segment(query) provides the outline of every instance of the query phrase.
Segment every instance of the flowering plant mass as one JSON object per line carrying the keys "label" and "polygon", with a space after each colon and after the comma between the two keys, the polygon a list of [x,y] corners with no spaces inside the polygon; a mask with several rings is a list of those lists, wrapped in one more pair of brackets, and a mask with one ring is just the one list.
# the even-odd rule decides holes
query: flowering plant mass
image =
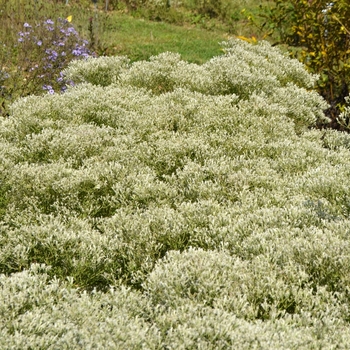
{"label": "flowering plant mass", "polygon": [[88,42],[80,37],[74,26],[70,23],[68,19],[60,19],[55,22],[51,19],[47,19],[41,23],[34,25],[27,23],[23,23],[24,30],[18,33],[19,55],[24,57],[18,61],[22,64],[17,68],[24,73],[24,79],[33,85],[33,93],[45,90],[51,94],[58,91],[65,91],[67,83],[72,85],[72,82],[66,82],[63,78],[61,72],[73,59],[86,58],[92,55],[88,47]]}

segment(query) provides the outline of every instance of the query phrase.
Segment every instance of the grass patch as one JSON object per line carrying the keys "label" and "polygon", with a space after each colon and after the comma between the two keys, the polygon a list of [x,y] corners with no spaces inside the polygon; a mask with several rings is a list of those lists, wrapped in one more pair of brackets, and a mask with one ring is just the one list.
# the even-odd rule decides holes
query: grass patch
{"label": "grass patch", "polygon": [[224,40],[226,36],[224,32],[216,30],[214,31],[207,31],[199,28],[187,26],[179,26],[162,22],[155,22],[143,19],[136,19],[129,15],[114,13],[107,20],[104,24],[106,28],[103,32],[100,39],[103,49],[107,55],[126,55],[133,61],[149,59],[149,57],[166,51],[177,52],[181,54],[182,58],[190,62],[203,63],[216,55],[220,54],[220,47],[219,43]]}

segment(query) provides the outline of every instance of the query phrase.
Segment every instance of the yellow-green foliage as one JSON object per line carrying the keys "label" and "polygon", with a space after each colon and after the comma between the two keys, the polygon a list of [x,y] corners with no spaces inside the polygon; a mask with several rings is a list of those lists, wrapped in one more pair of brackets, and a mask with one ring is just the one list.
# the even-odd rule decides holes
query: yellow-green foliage
{"label": "yellow-green foliage", "polygon": [[344,133],[312,129],[328,105],[311,89],[316,78],[305,71],[298,61],[287,58],[277,49],[263,42],[253,46],[240,40],[224,43],[225,54],[200,66],[182,61],[177,54],[166,53],[132,64],[124,57],[91,59],[72,63],[64,74],[77,83],[63,94],[25,97],[14,104],[9,118],[0,120],[0,182],[1,186],[0,267],[0,348],[40,349],[195,349],[286,349],[347,348],[350,341],[349,312],[350,214],[350,136]]}
{"label": "yellow-green foliage", "polygon": [[292,50],[293,55],[305,64],[311,72],[320,74],[318,85],[319,91],[330,104],[331,108],[328,113],[332,118],[335,125],[345,98],[349,94],[350,68],[350,4],[348,0],[340,0],[332,2],[321,0],[291,0],[287,1],[281,0],[275,0],[271,9],[265,6],[263,14],[266,18],[265,27],[269,27],[273,33],[278,34],[282,42],[297,49]]}
{"label": "yellow-green foliage", "polygon": [[350,129],[350,96],[344,97],[347,104],[343,109],[339,116],[338,120],[339,124],[349,131]]}
{"label": "yellow-green foliage", "polygon": [[207,18],[219,18],[223,20],[228,20],[233,13],[236,6],[242,6],[241,2],[226,0],[121,0],[117,1],[113,0],[111,2],[114,7],[120,7],[121,3],[124,3],[129,10],[133,11],[141,9],[145,10],[146,9],[154,13],[158,13],[158,15],[164,14],[159,10],[167,10],[167,11],[183,9],[189,10],[198,15],[204,16]]}

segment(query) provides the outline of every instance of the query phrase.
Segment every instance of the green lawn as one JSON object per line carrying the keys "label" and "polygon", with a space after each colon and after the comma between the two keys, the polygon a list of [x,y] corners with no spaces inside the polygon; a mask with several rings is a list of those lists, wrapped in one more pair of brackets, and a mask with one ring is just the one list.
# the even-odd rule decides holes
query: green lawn
{"label": "green lawn", "polygon": [[107,49],[105,54],[112,55],[126,55],[133,61],[145,59],[162,52],[168,51],[180,53],[183,59],[191,62],[202,63],[219,54],[220,54],[220,44],[227,36],[224,32],[219,30],[209,31],[194,27],[179,26],[161,22],[155,22],[143,19],[137,19],[125,14],[116,13],[109,17],[100,38],[103,46]]}

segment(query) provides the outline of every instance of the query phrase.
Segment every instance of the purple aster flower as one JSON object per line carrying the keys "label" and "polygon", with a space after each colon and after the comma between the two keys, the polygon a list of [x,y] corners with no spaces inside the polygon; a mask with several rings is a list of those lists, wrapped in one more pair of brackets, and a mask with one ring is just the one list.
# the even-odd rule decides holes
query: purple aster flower
{"label": "purple aster flower", "polygon": [[40,39],[37,43],[38,46],[41,46],[42,45],[42,41]]}
{"label": "purple aster flower", "polygon": [[27,23],[24,23],[24,27],[27,28],[31,28],[31,25]]}
{"label": "purple aster flower", "polygon": [[43,89],[47,91],[48,91],[49,94],[54,94],[54,90],[52,86],[50,85],[45,85],[47,84],[43,85]]}
{"label": "purple aster flower", "polygon": [[75,56],[80,56],[82,53],[80,49],[74,49],[73,51],[72,49],[72,54]]}
{"label": "purple aster flower", "polygon": [[71,33],[77,35],[78,34],[76,30],[75,31],[74,27],[70,27],[67,29],[67,33]]}
{"label": "purple aster flower", "polygon": [[47,19],[44,23],[52,25],[50,24],[54,24],[54,23],[51,19]]}

